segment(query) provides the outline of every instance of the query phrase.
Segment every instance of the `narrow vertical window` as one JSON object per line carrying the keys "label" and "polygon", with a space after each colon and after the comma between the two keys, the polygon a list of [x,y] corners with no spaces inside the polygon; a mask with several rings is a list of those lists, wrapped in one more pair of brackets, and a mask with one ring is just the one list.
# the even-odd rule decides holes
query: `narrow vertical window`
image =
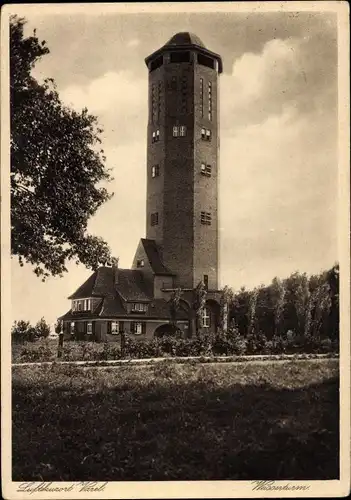
{"label": "narrow vertical window", "polygon": [[173,137],[178,137],[179,133],[179,127],[177,126],[173,126]]}
{"label": "narrow vertical window", "polygon": [[161,111],[162,93],[162,83],[160,80],[158,83],[158,95],[157,112],[157,120],[159,123],[160,119]]}
{"label": "narrow vertical window", "polygon": [[155,123],[156,121],[156,88],[155,84],[152,84],[151,91],[151,117],[152,123]]}
{"label": "narrow vertical window", "polygon": [[159,176],[159,165],[157,164],[153,166],[152,167],[152,172],[151,170],[152,176],[152,178],[154,178],[158,176]]}
{"label": "narrow vertical window", "polygon": [[70,332],[73,336],[75,332],[75,322],[71,322],[70,327]]}
{"label": "narrow vertical window", "polygon": [[200,78],[200,114],[202,118],[204,115],[204,104],[203,87],[203,78]]}
{"label": "narrow vertical window", "polygon": [[180,136],[182,137],[186,136],[186,126],[180,126]]}
{"label": "narrow vertical window", "polygon": [[87,325],[87,333],[88,335],[92,335],[93,331],[92,330],[92,322],[88,322]]}
{"label": "narrow vertical window", "polygon": [[206,290],[208,290],[208,275],[204,275],[203,278],[204,285]]}
{"label": "narrow vertical window", "polygon": [[209,121],[212,121],[212,85],[210,81],[208,84],[208,117]]}
{"label": "narrow vertical window", "polygon": [[202,317],[202,326],[205,328],[209,328],[210,326],[210,312],[208,308],[206,306],[203,310]]}
{"label": "narrow vertical window", "polygon": [[159,222],[158,216],[158,212],[154,213],[152,213],[151,216],[151,226],[159,225],[158,224],[158,220]]}

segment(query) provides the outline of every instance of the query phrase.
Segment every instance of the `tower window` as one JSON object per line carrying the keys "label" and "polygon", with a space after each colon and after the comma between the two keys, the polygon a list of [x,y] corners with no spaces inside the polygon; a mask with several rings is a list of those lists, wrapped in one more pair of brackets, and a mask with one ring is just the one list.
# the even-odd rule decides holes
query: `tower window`
{"label": "tower window", "polygon": [[208,84],[208,117],[209,121],[212,121],[212,85],[210,81]]}
{"label": "tower window", "polygon": [[150,72],[154,71],[155,70],[163,65],[163,56],[160,56],[151,62],[150,67]]}
{"label": "tower window", "polygon": [[211,225],[212,218],[211,217],[211,213],[202,211],[201,214],[200,221],[201,219],[201,224],[206,225]]}
{"label": "tower window", "polygon": [[190,52],[186,51],[183,51],[179,52],[172,52],[170,55],[170,63],[175,63],[190,62]]}
{"label": "tower window", "polygon": [[200,78],[200,109],[201,117],[203,117],[204,111],[203,91],[203,78]]}
{"label": "tower window", "polygon": [[182,125],[183,126],[173,126],[173,137],[182,137],[186,136],[186,126]]}
{"label": "tower window", "polygon": [[151,226],[159,225],[158,224],[159,220],[158,216],[158,212],[154,213],[152,213],[151,216]]}
{"label": "tower window", "polygon": [[160,172],[159,166],[158,164],[153,166],[152,167],[151,171],[152,175],[152,178],[154,178],[158,176],[159,176]]}
{"label": "tower window", "polygon": [[211,141],[211,130],[203,128],[201,130],[201,138],[206,141]]}
{"label": "tower window", "polygon": [[201,163],[201,174],[206,176],[211,177],[211,165],[206,165],[205,163]]}
{"label": "tower window", "polygon": [[172,76],[170,82],[169,81],[169,86],[171,90],[177,90],[177,78],[176,76]]}
{"label": "tower window", "polygon": [[160,120],[161,110],[162,92],[162,83],[160,80],[158,83],[158,94],[157,111],[157,117],[158,121]]}
{"label": "tower window", "polygon": [[197,59],[198,63],[204,66],[208,67],[212,69],[215,69],[215,63],[214,59],[211,58],[202,54],[198,54]]}
{"label": "tower window", "polygon": [[208,290],[208,275],[204,275],[203,278],[204,285],[206,290]]}
{"label": "tower window", "polygon": [[159,142],[160,134],[159,129],[158,129],[152,133],[152,143]]}

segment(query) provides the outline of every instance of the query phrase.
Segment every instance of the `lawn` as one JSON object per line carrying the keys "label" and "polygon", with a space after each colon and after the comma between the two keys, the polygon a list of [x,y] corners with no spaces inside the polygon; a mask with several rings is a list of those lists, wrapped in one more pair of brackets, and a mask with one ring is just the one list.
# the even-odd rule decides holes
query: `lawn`
{"label": "lawn", "polygon": [[209,364],[179,365],[164,363],[152,366],[124,366],[100,369],[58,365],[13,367],[13,481],[144,480],[178,480],[337,479],[339,475],[339,447],[338,360],[327,359],[258,364]]}

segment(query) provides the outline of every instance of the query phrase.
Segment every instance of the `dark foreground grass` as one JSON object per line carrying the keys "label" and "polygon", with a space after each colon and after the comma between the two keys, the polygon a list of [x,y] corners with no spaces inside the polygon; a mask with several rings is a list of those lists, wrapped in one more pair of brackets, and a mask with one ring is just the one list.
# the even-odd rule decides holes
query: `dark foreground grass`
{"label": "dark foreground grass", "polygon": [[310,361],[306,360],[264,365],[177,365],[164,363],[154,366],[106,368],[102,369],[65,366],[13,367],[13,481],[96,480],[174,480],[333,479],[339,478],[338,409],[338,360]]}

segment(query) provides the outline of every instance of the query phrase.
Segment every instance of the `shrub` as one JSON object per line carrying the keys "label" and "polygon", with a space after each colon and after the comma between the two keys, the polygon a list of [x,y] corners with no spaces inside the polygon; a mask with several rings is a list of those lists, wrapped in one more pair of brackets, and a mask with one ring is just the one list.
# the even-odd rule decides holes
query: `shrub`
{"label": "shrub", "polygon": [[21,320],[19,321],[15,321],[12,327],[11,332],[12,340],[17,343],[32,342],[36,340],[36,329],[27,321]]}
{"label": "shrub", "polygon": [[45,338],[49,337],[50,333],[50,328],[49,326],[43,317],[37,322],[37,323],[35,327],[36,333],[36,338]]}

